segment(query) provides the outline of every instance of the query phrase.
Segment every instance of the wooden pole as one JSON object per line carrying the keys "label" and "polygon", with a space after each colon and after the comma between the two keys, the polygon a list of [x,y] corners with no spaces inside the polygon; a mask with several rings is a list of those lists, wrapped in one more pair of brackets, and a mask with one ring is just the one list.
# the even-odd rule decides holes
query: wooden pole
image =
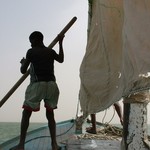
{"label": "wooden pole", "polygon": [[123,133],[123,137],[124,147],[121,149],[128,150],[135,150],[133,149],[140,150],[149,150],[150,148],[150,144],[148,140],[147,125],[147,106],[149,99],[149,94],[146,90],[146,92],[141,92],[134,94],[133,94],[128,97],[124,99],[124,122]]}
{"label": "wooden pole", "polygon": [[[29,70],[27,70],[27,71],[16,83],[8,92],[3,98],[0,102],[0,107],[2,107],[2,106],[8,99],[15,91],[22,83],[27,77],[29,74]],[[60,35],[64,35],[70,28],[75,22],[77,19],[77,17],[73,17],[70,21],[63,29],[59,34]],[[56,36],[56,37],[51,43],[48,47],[50,48],[54,47],[54,46],[58,41],[58,36]]]}

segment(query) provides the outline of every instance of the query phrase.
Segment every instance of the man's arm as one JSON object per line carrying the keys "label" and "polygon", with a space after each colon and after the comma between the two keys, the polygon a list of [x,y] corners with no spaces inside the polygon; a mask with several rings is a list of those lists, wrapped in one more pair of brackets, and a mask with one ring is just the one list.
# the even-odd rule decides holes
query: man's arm
{"label": "man's arm", "polygon": [[60,36],[61,35],[58,35],[59,41],[59,53],[56,59],[58,62],[62,63],[64,61],[64,57],[63,46],[63,41],[64,35]]}
{"label": "man's arm", "polygon": [[28,59],[23,58],[23,60],[22,58],[20,62],[21,64],[20,70],[22,74],[25,74],[30,63],[28,60]]}

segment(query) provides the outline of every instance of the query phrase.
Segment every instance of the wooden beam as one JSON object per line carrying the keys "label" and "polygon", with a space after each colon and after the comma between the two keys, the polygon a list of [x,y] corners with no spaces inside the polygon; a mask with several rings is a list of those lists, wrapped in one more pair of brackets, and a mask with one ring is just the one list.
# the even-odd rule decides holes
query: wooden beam
{"label": "wooden beam", "polygon": [[[132,95],[127,98],[124,99],[125,104],[124,105],[124,117],[123,136],[123,140],[124,150],[148,150],[150,149],[150,145],[148,141],[147,124],[147,108],[148,100],[147,102],[148,97],[145,96],[149,95],[145,92],[140,92],[136,94],[134,94]],[[126,102],[127,100],[127,104]],[[137,100],[139,101],[136,101]]]}

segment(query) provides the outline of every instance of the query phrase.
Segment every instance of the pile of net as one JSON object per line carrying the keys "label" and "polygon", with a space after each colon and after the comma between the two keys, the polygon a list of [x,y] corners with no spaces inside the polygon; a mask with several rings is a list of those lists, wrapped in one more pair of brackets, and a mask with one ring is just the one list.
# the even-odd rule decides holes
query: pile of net
{"label": "pile of net", "polygon": [[103,127],[102,129],[102,127],[98,127],[97,130],[97,134],[95,134],[85,133],[77,136],[78,139],[88,139],[103,140],[120,140],[122,137],[123,133],[123,129],[120,127],[114,126],[109,124],[105,124]]}

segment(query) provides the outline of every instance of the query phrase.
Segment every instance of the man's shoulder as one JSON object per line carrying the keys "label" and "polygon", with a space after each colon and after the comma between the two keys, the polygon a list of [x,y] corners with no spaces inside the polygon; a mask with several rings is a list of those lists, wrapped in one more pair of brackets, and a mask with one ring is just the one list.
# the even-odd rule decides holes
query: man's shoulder
{"label": "man's shoulder", "polygon": [[52,48],[46,47],[45,48],[50,51],[54,51]]}
{"label": "man's shoulder", "polygon": [[56,53],[54,49],[47,47],[47,51],[55,54]]}
{"label": "man's shoulder", "polygon": [[53,48],[45,47],[37,47],[39,48],[36,47],[34,48],[32,48],[28,49],[27,53],[29,54],[40,53],[42,52],[42,54],[44,50],[46,53],[56,54],[55,50],[51,49]]}

